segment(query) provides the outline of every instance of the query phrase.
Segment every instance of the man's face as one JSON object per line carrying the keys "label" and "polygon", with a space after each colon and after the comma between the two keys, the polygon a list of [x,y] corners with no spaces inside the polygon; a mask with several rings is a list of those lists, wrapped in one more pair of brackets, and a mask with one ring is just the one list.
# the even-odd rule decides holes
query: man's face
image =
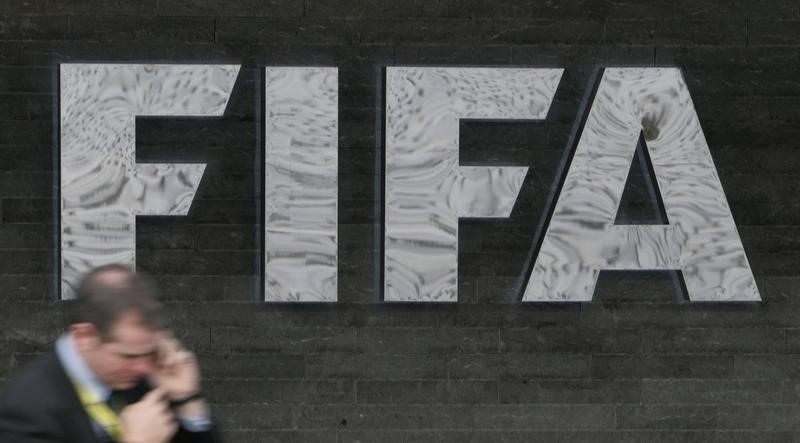
{"label": "man's face", "polygon": [[79,351],[89,367],[102,381],[113,389],[125,389],[133,387],[143,378],[155,370],[158,353],[158,345],[161,335],[160,331],[154,329],[143,323],[138,313],[133,312],[124,314],[118,318],[112,326],[109,336],[105,338],[99,336],[93,325],[89,324],[81,324],[73,325],[72,332]]}

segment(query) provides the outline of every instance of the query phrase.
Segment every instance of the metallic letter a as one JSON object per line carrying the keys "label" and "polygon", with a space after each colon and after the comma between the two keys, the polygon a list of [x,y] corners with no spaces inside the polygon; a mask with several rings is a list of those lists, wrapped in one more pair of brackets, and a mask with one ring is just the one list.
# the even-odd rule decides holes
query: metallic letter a
{"label": "metallic letter a", "polygon": [[[681,270],[690,300],[695,301],[759,301],[760,297],[729,207],[691,98],[680,71],[675,68],[607,68],[602,78],[536,261],[523,300],[540,302],[591,301],[600,270]],[[642,131],[668,221],[665,225],[614,225],[615,218],[639,137]]]}
{"label": "metallic letter a", "polygon": [[112,263],[122,263],[135,266],[136,242],[136,215],[187,215],[205,168],[205,164],[137,164],[135,160],[135,116],[221,116],[225,109],[239,70],[238,65],[153,65],[131,64],[63,64],[60,69],[61,127],[60,187],[61,191],[61,299],[73,298],[75,285],[82,274],[97,266]]}

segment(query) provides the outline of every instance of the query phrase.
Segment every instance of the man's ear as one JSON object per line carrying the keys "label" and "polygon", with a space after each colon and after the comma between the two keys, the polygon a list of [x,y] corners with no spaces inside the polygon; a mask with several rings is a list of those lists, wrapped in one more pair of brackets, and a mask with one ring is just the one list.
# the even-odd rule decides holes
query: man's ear
{"label": "man's ear", "polygon": [[76,347],[78,351],[87,351],[94,348],[101,340],[96,328],[92,323],[85,322],[71,324],[69,329]]}

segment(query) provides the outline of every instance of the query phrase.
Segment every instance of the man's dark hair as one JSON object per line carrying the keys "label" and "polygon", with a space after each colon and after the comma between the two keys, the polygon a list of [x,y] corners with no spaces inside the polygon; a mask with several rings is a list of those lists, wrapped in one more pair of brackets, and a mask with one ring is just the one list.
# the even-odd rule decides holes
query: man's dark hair
{"label": "man's dark hair", "polygon": [[139,314],[143,324],[154,329],[162,329],[167,326],[158,297],[158,293],[154,282],[146,275],[134,272],[124,265],[112,264],[96,268],[84,276],[76,292],[76,297],[69,310],[68,319],[70,324],[87,322],[93,324],[100,336],[107,340],[113,339],[110,335],[114,323],[124,314],[131,312]]}

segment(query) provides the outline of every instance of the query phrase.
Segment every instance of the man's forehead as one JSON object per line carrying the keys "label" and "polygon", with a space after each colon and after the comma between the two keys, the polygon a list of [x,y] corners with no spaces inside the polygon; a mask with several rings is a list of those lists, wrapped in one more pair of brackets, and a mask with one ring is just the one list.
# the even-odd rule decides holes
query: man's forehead
{"label": "man's forehead", "polygon": [[104,286],[115,287],[124,285],[132,277],[132,273],[129,271],[121,269],[109,269],[92,276],[92,281],[96,284]]}

